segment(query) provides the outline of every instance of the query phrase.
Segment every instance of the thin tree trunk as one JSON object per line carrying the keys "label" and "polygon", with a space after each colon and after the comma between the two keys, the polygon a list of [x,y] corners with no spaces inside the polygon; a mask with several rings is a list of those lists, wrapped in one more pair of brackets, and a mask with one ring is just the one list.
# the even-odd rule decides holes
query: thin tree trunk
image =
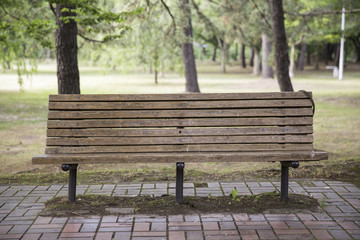
{"label": "thin tree trunk", "polygon": [[260,55],[258,50],[256,48],[252,48],[254,49],[254,62],[253,71],[253,75],[257,76],[260,75],[261,70],[260,69],[260,58],[259,54]]}
{"label": "thin tree trunk", "polygon": [[316,54],[315,65],[314,69],[317,70],[319,70],[320,58],[320,53],[319,46],[316,46]]}
{"label": "thin tree trunk", "polygon": [[179,0],[180,4],[180,10],[184,12],[186,17],[186,23],[187,23],[185,27],[183,27],[183,31],[186,38],[186,40],[182,45],[182,52],[185,71],[186,85],[186,92],[200,92],[197,79],[197,73],[195,60],[193,47],[192,40],[192,32],[191,15],[189,5],[189,0]]}
{"label": "thin tree trunk", "polygon": [[242,68],[246,68],[246,64],[245,53],[245,44],[241,44],[241,54],[240,52],[241,64]]}
{"label": "thin tree trunk", "polygon": [[238,43],[235,43],[235,52],[233,60],[236,61],[237,61],[238,57]]}
{"label": "thin tree trunk", "polygon": [[298,61],[297,69],[300,71],[303,71],[304,70],[305,60],[306,51],[307,47],[307,43],[305,42],[303,42],[301,46],[301,49]]}
{"label": "thin tree trunk", "polygon": [[340,44],[336,44],[335,51],[334,65],[337,66],[339,66],[340,54]]}
{"label": "thin tree trunk", "polygon": [[252,67],[254,67],[254,53],[255,55],[254,47],[251,47],[251,55],[249,61],[249,65]]}
{"label": "thin tree trunk", "polygon": [[76,7],[70,6],[65,6],[57,3],[56,8],[56,22],[57,26],[56,33],[56,51],[57,67],[58,89],[58,94],[80,94],[80,82],[78,65],[77,56],[77,23],[72,19],[68,19],[68,22],[66,22],[61,18],[72,17],[76,15],[73,11],[62,11],[63,8],[67,8],[71,10]]}
{"label": "thin tree trunk", "polygon": [[212,61],[215,62],[216,60],[217,51],[217,47],[215,46],[214,46],[212,58]]}
{"label": "thin tree trunk", "polygon": [[154,74],[155,80],[155,84],[158,84],[158,73],[157,69],[155,69]]}
{"label": "thin tree trunk", "polygon": [[291,44],[290,59],[289,74],[290,78],[293,77],[294,77],[295,63],[295,52],[296,48],[295,47],[295,43],[292,42]]}
{"label": "thin tree trunk", "polygon": [[226,67],[228,56],[227,57],[228,50],[227,45],[225,41],[221,41],[221,69],[222,73],[226,73]]}
{"label": "thin tree trunk", "polygon": [[289,74],[289,59],[287,47],[287,42],[285,29],[284,24],[284,15],[282,3],[282,0],[270,0],[270,5],[272,21],[272,27],[275,45],[275,57],[277,77],[278,83],[281,91],[293,91],[291,80]]}
{"label": "thin tree trunk", "polygon": [[264,32],[262,35],[262,78],[264,79],[269,78],[273,78],[273,71],[272,67],[268,62],[269,57],[271,53],[271,46],[272,44],[270,39]]}

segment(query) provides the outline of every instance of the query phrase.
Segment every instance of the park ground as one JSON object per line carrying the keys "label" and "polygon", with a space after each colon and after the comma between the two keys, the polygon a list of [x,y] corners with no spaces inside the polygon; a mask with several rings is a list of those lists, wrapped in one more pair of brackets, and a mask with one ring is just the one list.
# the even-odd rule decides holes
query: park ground
{"label": "park ground", "polygon": [[[291,171],[292,178],[302,178],[336,180],[340,180],[353,183],[360,187],[360,65],[347,64],[343,80],[333,79],[331,70],[325,70],[325,66],[321,66],[321,70],[306,69],[302,72],[298,72],[292,80],[295,91],[302,90],[312,91],[316,106],[316,112],[314,118],[314,148],[329,151],[329,160],[315,163],[301,164],[300,168]],[[57,94],[56,70],[54,62],[39,65],[38,73],[29,78],[24,77],[23,91],[19,91],[18,77],[15,73],[7,72],[0,75],[0,184],[57,184],[67,182],[67,174],[61,171],[59,166],[35,166],[31,164],[32,156],[43,153],[45,144],[48,94]],[[107,93],[111,94],[124,93],[177,93],[184,92],[185,86],[184,77],[173,73],[167,73],[159,77],[159,84],[154,84],[153,74],[145,73],[124,73],[99,69],[94,67],[81,66],[81,93]],[[152,164],[108,164],[104,166],[96,165],[80,165],[79,183],[84,184],[131,182],[140,182],[173,181],[175,177],[175,166],[167,164],[156,165]],[[214,63],[203,63],[198,65],[200,90],[204,93],[211,92],[247,92],[280,91],[275,79],[262,79],[258,76],[251,75],[251,69],[242,69],[237,65],[229,66],[225,75],[220,73],[220,66]],[[280,166],[274,163],[258,164],[228,164],[224,167],[214,163],[204,164],[187,164],[185,174],[185,181],[204,182],[211,180],[218,181],[279,179],[280,173]]]}

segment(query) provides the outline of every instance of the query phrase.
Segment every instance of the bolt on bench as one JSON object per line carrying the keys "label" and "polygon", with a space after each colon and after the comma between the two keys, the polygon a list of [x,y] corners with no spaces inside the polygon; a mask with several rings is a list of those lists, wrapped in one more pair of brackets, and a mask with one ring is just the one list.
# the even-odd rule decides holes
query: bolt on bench
{"label": "bolt on bench", "polygon": [[62,164],[62,170],[69,170],[69,201],[74,203],[76,195],[76,174],[78,164],[133,163],[176,163],[176,202],[183,202],[183,171],[185,163],[216,162],[281,162],[281,199],[286,200],[288,196],[288,167],[299,167],[299,161],[313,161],[324,160],[328,158],[327,152],[313,150],[313,101],[309,92],[277,92],[275,93],[225,93],[195,94],[148,94],[114,95],[50,95],[45,154],[33,157],[32,164]]}

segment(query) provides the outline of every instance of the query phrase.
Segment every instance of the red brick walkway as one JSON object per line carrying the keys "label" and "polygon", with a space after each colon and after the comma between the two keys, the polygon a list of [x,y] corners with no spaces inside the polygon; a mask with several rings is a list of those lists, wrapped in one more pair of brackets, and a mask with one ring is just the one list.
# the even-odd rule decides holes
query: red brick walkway
{"label": "red brick walkway", "polygon": [[[138,240],[153,239],[180,240],[261,239],[360,239],[360,190],[351,184],[332,181],[302,181],[290,183],[290,191],[315,196],[321,203],[323,209],[316,213],[305,211],[300,213],[280,214],[206,214],[155,216],[130,214],[124,215],[73,217],[39,217],[38,214],[44,206],[43,202],[55,196],[66,194],[67,188],[61,185],[41,186],[0,186],[0,239],[42,239],[46,240],[57,239],[101,239]],[[104,185],[92,185],[80,186],[79,192],[87,194],[99,194],[129,196],[149,194],[154,195],[173,194],[175,185],[164,183],[147,183],[145,184]],[[197,188],[191,183],[186,183],[185,194],[200,196],[211,194],[211,196],[229,194],[235,186],[241,194],[253,194],[262,192],[278,190],[280,184],[276,182],[254,182],[220,183],[207,183],[208,187]]]}

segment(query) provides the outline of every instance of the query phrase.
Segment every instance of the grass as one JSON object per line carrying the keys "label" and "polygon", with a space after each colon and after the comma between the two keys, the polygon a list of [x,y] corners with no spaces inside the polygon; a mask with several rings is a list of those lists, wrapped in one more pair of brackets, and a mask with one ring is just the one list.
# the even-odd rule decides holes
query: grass
{"label": "grass", "polygon": [[[24,92],[18,91],[17,78],[13,73],[0,74],[0,183],[42,183],[54,181],[59,182],[59,178],[66,181],[66,175],[60,171],[59,166],[32,166],[31,161],[32,156],[43,153],[45,142],[47,107],[48,95],[57,93],[56,76],[53,65],[40,66],[39,74],[33,76],[32,80],[25,80]],[[354,175],[356,180],[360,178],[360,169],[357,165],[360,161],[360,123],[358,119],[360,115],[360,75],[359,66],[349,65],[342,81],[332,78],[332,72],[323,70],[315,71],[308,69],[302,73],[298,73],[293,80],[295,90],[305,89],[313,92],[316,105],[316,111],[314,121],[315,140],[314,144],[315,148],[330,152],[330,161],[305,165],[314,165],[315,173],[311,173],[304,168],[304,174],[297,174],[302,177],[321,177],[334,178],[339,175],[338,168],[342,168]],[[175,74],[167,74],[159,80],[158,86],[153,83],[153,75],[144,73],[139,74],[122,74],[118,72],[106,72],[96,69],[84,68],[81,72],[81,88],[83,93],[171,93],[184,92],[185,79]],[[276,80],[262,80],[258,77],[252,76],[250,69],[244,70],[234,64],[225,75],[219,73],[220,66],[212,64],[201,64],[199,68],[199,84],[202,92],[235,92],[264,91],[279,91]],[[81,174],[90,177],[78,180],[86,182],[92,178],[112,182],[117,180],[134,181],[172,180],[174,169],[173,165],[125,164],[121,165],[111,164],[106,166],[92,165],[80,165]],[[279,169],[277,164],[229,164],[225,166],[214,163],[205,164],[188,164],[186,173],[195,175],[191,179],[203,180],[207,177],[214,178],[232,179],[242,174],[251,178],[277,177],[277,170],[264,174],[265,169]],[[118,174],[124,174],[129,177],[116,178],[112,176]],[[100,179],[95,177],[96,175],[104,176]],[[118,172],[121,167],[122,171]]]}

